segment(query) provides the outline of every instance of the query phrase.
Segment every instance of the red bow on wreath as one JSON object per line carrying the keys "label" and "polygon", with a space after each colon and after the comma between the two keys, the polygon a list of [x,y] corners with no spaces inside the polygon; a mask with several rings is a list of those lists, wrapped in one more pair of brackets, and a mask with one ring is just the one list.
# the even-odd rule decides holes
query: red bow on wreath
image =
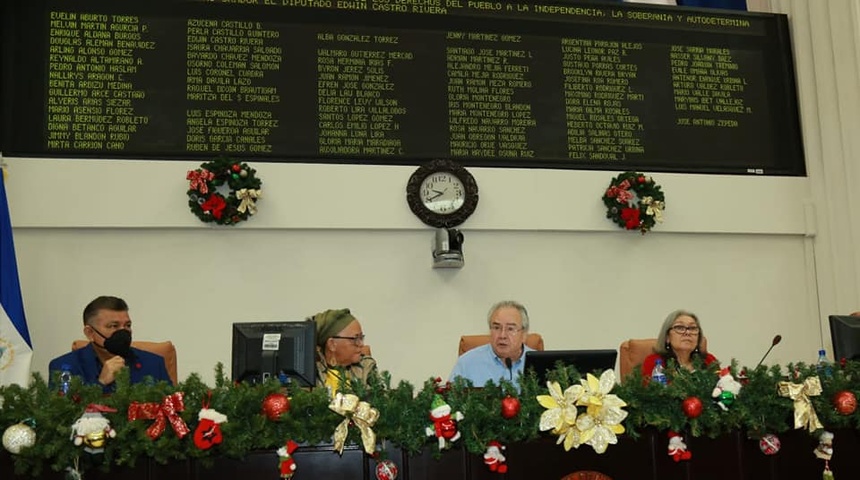
{"label": "red bow on wreath", "polygon": [[183,437],[191,431],[178,413],[184,411],[183,392],[177,392],[163,398],[162,403],[146,403],[132,402],[128,408],[128,421],[134,421],[139,419],[156,420],[147,430],[147,435],[154,440],[158,438],[165,430],[168,420],[179,438]]}
{"label": "red bow on wreath", "polygon": [[197,190],[201,193],[204,194],[208,193],[208,189],[207,182],[214,179],[214,173],[205,169],[200,169],[196,170],[188,171],[186,179],[190,181],[190,189]]}
{"label": "red bow on wreath", "polygon": [[212,195],[201,205],[201,209],[205,212],[211,212],[214,218],[220,219],[226,206],[225,200],[219,195]]}

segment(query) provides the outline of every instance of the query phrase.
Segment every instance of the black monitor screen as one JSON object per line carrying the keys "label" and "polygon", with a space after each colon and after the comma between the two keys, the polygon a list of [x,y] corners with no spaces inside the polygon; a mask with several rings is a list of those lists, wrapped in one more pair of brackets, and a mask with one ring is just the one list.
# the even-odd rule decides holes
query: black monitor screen
{"label": "black monitor screen", "polygon": [[860,360],[860,317],[852,316],[831,315],[829,318],[831,337],[833,346],[834,360],[839,361],[844,358],[850,360]]}
{"label": "black monitor screen", "polygon": [[297,321],[293,322],[264,322],[234,323],[232,330],[232,379],[236,382],[262,383],[271,378],[278,378],[284,383],[290,382],[305,386],[313,386],[315,382],[315,324],[311,321]]}
{"label": "black monitor screen", "polygon": [[569,350],[547,351],[532,351],[526,352],[525,363],[525,369],[533,369],[537,375],[540,383],[545,383],[547,372],[553,370],[558,362],[568,366],[574,366],[581,375],[597,371],[601,373],[608,369],[614,369],[617,355],[617,351],[613,349],[598,349],[596,350]]}

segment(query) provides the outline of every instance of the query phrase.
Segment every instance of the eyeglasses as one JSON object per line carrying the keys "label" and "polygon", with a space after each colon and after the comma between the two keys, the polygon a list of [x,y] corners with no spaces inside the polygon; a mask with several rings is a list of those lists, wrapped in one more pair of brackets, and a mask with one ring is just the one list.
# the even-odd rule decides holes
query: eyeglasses
{"label": "eyeglasses", "polygon": [[511,335],[515,334],[519,332],[524,329],[511,325],[504,326],[502,325],[495,324],[491,325],[490,329],[493,334],[499,334],[504,331],[506,334]]}
{"label": "eyeglasses", "polygon": [[692,335],[695,335],[699,333],[700,329],[698,326],[693,326],[675,325],[671,327],[671,330],[678,334],[683,334],[688,333]]}
{"label": "eyeglasses", "polygon": [[330,338],[340,339],[351,340],[355,346],[362,346],[364,342],[365,336],[364,334],[359,334],[351,337],[345,336],[333,336]]}

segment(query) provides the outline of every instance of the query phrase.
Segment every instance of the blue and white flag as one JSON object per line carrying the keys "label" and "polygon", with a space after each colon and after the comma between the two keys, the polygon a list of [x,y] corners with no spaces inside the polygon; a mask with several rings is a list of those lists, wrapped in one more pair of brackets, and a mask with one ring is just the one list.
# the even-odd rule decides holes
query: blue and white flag
{"label": "blue and white flag", "polygon": [[12,229],[5,187],[5,179],[0,171],[0,308],[0,358],[0,385],[18,384],[24,386],[29,384],[32,353],[32,344],[25,318],[12,233]]}

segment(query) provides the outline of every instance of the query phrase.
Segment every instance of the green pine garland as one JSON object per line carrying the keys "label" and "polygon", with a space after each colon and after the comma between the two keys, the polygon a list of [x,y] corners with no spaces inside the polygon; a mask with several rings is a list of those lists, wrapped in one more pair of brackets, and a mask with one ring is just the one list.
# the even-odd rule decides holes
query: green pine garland
{"label": "green pine garland", "polygon": [[[14,456],[16,473],[38,475],[46,469],[62,471],[79,460],[81,470],[96,468],[107,471],[112,466],[132,466],[147,456],[160,463],[193,458],[209,466],[216,456],[241,458],[254,450],[276,449],[288,439],[315,444],[329,442],[342,417],[328,408],[329,399],[324,389],[290,389],[290,410],[278,421],[269,421],[262,412],[263,398],[282,389],[276,379],[260,386],[235,385],[225,376],[221,363],[216,368],[216,386],[205,385],[196,373],[175,387],[159,384],[130,384],[127,371],[120,374],[116,393],[105,398],[99,386],[85,386],[74,378],[69,395],[60,397],[37,373],[27,388],[16,385],[0,387],[0,428],[4,429],[28,418],[36,422],[37,443]],[[717,366],[701,367],[694,372],[677,371],[671,361],[666,371],[670,382],[667,386],[647,382],[637,370],[611,391],[627,403],[626,434],[636,439],[645,427],[689,432],[692,437],[715,437],[738,429],[753,437],[793,430],[793,401],[776,393],[787,372],[796,384],[810,376],[819,375],[824,392],[811,400],[820,419],[826,429],[860,428],[860,411],[841,416],[831,405],[834,394],[847,390],[860,395],[860,362],[848,362],[843,366],[834,365],[829,375],[803,363],[746,369],[743,389],[727,412],[717,407],[710,397],[717,379]],[[531,373],[520,378],[521,394],[511,382],[489,383],[479,390],[460,378],[442,391],[447,403],[466,417],[457,425],[463,435],[459,443],[470,453],[481,455],[491,439],[504,444],[534,440],[543,435],[537,427],[544,409],[535,399],[548,391]],[[389,372],[383,372],[366,385],[354,384],[349,387],[357,396],[380,411],[381,416],[373,428],[379,441],[385,441],[414,455],[428,447],[440,456],[435,438],[426,436],[431,400],[440,388],[435,378],[427,380],[419,391],[405,380],[392,387]],[[170,426],[154,441],[145,433],[152,420],[128,421],[126,413],[131,402],[158,402],[177,390],[184,393],[185,410],[180,414],[193,433],[201,407],[209,400],[209,407],[228,416],[228,422],[221,424],[224,442],[208,450],[197,449],[190,437],[179,439]],[[89,455],[70,441],[71,426],[89,403],[98,403],[117,409],[117,414],[106,414],[118,436],[107,441],[103,454]],[[564,389],[580,380],[577,370],[559,365],[549,375]],[[522,406],[519,414],[510,420],[501,417],[501,400],[507,395],[519,396]],[[698,396],[704,404],[703,414],[694,420],[686,417],[681,408],[682,401],[690,396]],[[348,441],[360,443],[359,430],[350,426]],[[734,361],[730,368],[737,379],[742,371]]]}

